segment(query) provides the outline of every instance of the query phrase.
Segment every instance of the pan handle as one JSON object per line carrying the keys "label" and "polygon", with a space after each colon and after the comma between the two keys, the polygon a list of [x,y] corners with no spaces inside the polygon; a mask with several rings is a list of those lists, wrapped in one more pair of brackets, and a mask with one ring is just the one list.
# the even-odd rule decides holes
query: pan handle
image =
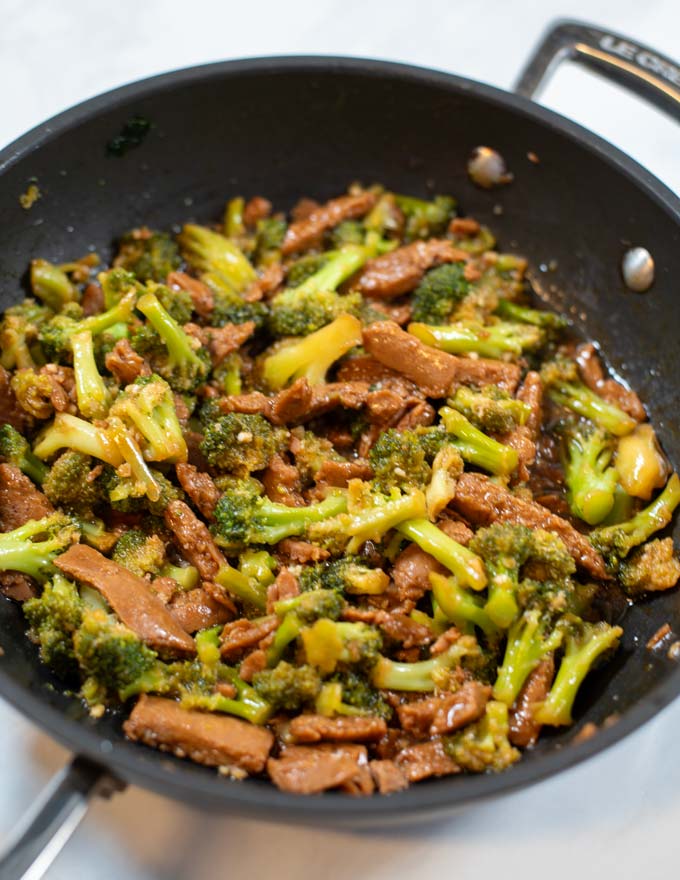
{"label": "pan handle", "polygon": [[680,66],[668,58],[637,42],[610,31],[577,21],[566,20],[554,22],[546,32],[515,84],[515,91],[526,98],[536,98],[559,64],[564,60],[573,61],[631,90],[680,122]]}
{"label": "pan handle", "polygon": [[76,757],[55,775],[11,836],[0,856],[0,880],[40,880],[81,822],[87,810],[90,798],[96,795],[107,797],[124,788],[124,784],[115,779],[106,769],[82,757]]}

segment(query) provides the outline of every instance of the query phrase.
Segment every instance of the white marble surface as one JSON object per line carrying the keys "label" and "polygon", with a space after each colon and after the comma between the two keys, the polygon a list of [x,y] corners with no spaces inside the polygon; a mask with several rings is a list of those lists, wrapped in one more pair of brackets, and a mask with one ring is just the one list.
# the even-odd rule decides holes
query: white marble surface
{"label": "white marble surface", "polygon": [[[47,874],[49,880],[95,875],[102,880],[172,880],[277,876],[277,880],[360,877],[366,880],[400,880],[420,876],[453,876],[461,880],[497,875],[525,880],[610,877],[673,876],[680,854],[680,764],[678,757],[679,701],[642,730],[600,757],[541,785],[430,826],[391,834],[320,831],[209,816],[133,788],[108,803],[95,803],[80,829]],[[680,56],[678,0],[592,0],[588,2],[517,0],[421,0],[416,4],[397,0],[342,0],[233,2],[126,0],[105,4],[84,0],[0,0],[0,147],[45,118],[88,96],[146,75],[187,65],[237,56],[317,52],[389,58],[446,69],[508,88],[544,25],[555,16],[581,17],[614,28],[675,57]],[[545,94],[544,102],[592,128],[632,154],[678,192],[680,188],[679,131],[660,114],[577,70],[563,70]],[[67,754],[0,700],[0,841],[51,774],[67,759]]]}

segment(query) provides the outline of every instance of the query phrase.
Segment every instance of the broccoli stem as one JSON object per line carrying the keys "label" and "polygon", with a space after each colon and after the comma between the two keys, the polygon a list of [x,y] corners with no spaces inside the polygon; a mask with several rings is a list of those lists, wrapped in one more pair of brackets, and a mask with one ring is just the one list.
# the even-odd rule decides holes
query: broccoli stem
{"label": "broccoli stem", "polygon": [[120,419],[111,416],[108,421],[108,432],[116,445],[124,461],[129,465],[132,476],[143,492],[152,502],[159,501],[161,494],[161,489],[152,474],[139,448]]}
{"label": "broccoli stem", "polygon": [[272,669],[282,658],[285,650],[298,636],[301,633],[304,623],[296,613],[291,611],[286,614],[277,629],[273,641],[266,654],[267,666]]}
{"label": "broccoli stem", "polygon": [[69,544],[76,531],[69,519],[62,514],[56,513],[38,520],[30,520],[20,527],[0,535],[0,571],[17,571],[37,579],[43,579],[58,571],[53,564],[54,558]]}
{"label": "broccoli stem", "polygon": [[368,540],[379,541],[392,528],[399,527],[406,519],[419,523],[426,512],[425,497],[421,490],[416,490],[397,498],[392,498],[367,509],[357,511],[351,515],[347,531],[352,539],[347,547],[349,554],[357,552],[362,544]]}
{"label": "broccoli stem", "polygon": [[243,217],[245,202],[243,197],[234,197],[227,204],[224,217],[224,235],[228,238],[239,238],[245,234],[245,227]]}
{"label": "broccoli stem", "polygon": [[[499,633],[498,629],[478,599],[462,587],[455,577],[447,578],[433,571],[429,576],[432,589],[433,597],[437,604],[437,609],[451,622],[464,632],[473,633],[473,627],[479,627],[489,640],[496,640]],[[434,621],[438,620],[435,615]]]}
{"label": "broccoli stem", "polygon": [[492,577],[489,587],[488,599],[485,605],[485,610],[493,622],[502,629],[507,629],[515,618],[519,610],[515,596],[516,584],[508,574]]}
{"label": "broccoli stem", "polygon": [[53,422],[39,435],[38,440],[34,448],[34,452],[37,457],[44,460],[49,458],[62,448],[67,448],[81,453],[85,455],[90,455],[115,467],[121,465],[124,459],[116,444],[104,428],[99,427],[77,417],[62,412],[57,414]]}
{"label": "broccoli stem", "polygon": [[463,586],[468,586],[477,591],[482,590],[486,585],[487,579],[481,558],[468,549],[447,535],[434,524],[424,518],[419,518],[406,521],[397,525],[397,530],[405,537],[417,544],[420,548],[433,557],[452,572]]}
{"label": "broccoli stem", "polygon": [[441,684],[441,680],[448,671],[458,665],[464,657],[479,654],[479,649],[476,640],[463,636],[447,650],[427,660],[410,663],[395,661],[380,655],[370,674],[374,687],[392,690],[415,692],[432,692]]}
{"label": "broccoli stem", "polygon": [[137,307],[148,319],[167,347],[170,364],[171,368],[183,367],[189,364],[193,364],[199,369],[203,369],[203,364],[192,346],[190,339],[184,331],[165,309],[155,295],[149,292],[144,294],[137,303]]}
{"label": "broccoli stem", "polygon": [[256,690],[241,679],[236,672],[228,667],[223,667],[220,672],[237,690],[237,698],[229,698],[220,694],[198,695],[187,693],[182,696],[181,703],[183,708],[223,713],[236,716],[258,725],[266,724],[272,713],[272,707],[260,697]]}
{"label": "broccoli stem", "polygon": [[568,490],[567,497],[572,512],[591,526],[600,522],[608,516],[613,506],[618,474],[614,468],[608,466],[611,460],[612,452],[602,430],[595,430],[588,434],[577,426],[566,430],[564,438],[564,452],[563,457],[565,481]]}
{"label": "broccoli stem", "polygon": [[111,401],[109,392],[97,368],[95,360],[92,333],[86,330],[72,335],[70,340],[73,357],[73,365],[76,387],[76,392],[79,410],[87,419],[103,419],[106,415]]}
{"label": "broccoli stem", "polygon": [[77,300],[78,296],[77,290],[71,282],[63,269],[43,259],[33,259],[31,263],[30,278],[31,288],[36,297],[56,312],[60,312],[67,303]]}
{"label": "broccoli stem", "polygon": [[520,355],[525,351],[539,347],[543,340],[541,330],[532,326],[519,323],[501,322],[487,326],[471,321],[442,325],[431,325],[415,322],[409,324],[408,331],[426,344],[453,354],[475,353],[481,356],[497,359],[502,358],[507,354]]}
{"label": "broccoli stem", "polygon": [[569,323],[567,318],[552,311],[535,309],[517,304],[506,299],[500,299],[494,313],[504,319],[533,325],[551,330],[559,330],[565,328]]}
{"label": "broccoli stem", "polygon": [[311,523],[318,523],[337,515],[345,512],[347,508],[347,500],[345,495],[341,493],[332,493],[321,502],[298,508],[290,507],[281,503],[265,501],[258,509],[258,517],[259,523],[252,538],[258,543],[275,544],[287,537],[303,534]]}
{"label": "broccoli stem", "polygon": [[246,604],[263,611],[266,606],[266,587],[259,583],[253,578],[249,577],[228,563],[224,563],[220,568],[215,577],[215,582],[226,589],[238,599]]}
{"label": "broccoli stem", "polygon": [[137,294],[134,290],[121,298],[119,302],[106,311],[86,318],[78,322],[75,328],[75,333],[89,332],[94,336],[119,324],[127,326],[134,308]]}
{"label": "broccoli stem", "polygon": [[584,624],[584,633],[581,638],[567,636],[566,650],[553,685],[546,699],[535,713],[535,718],[538,723],[554,726],[568,725],[572,723],[571,710],[579,688],[597,658],[603,653],[614,646],[624,630],[618,626],[612,627],[605,623]]}
{"label": "broccoli stem", "polygon": [[624,436],[632,431],[638,423],[634,419],[618,407],[606,401],[582,383],[578,382],[557,383],[548,389],[548,396],[557,404],[563,406],[593,422],[615,436]]}
{"label": "broccoli stem", "polygon": [[507,643],[503,661],[498,673],[493,692],[493,698],[499,700],[510,706],[515,701],[527,678],[543,657],[560,646],[563,636],[563,630],[555,629],[546,637],[541,622],[539,610],[533,610],[526,613],[512,624],[508,632]]}
{"label": "broccoli stem", "polygon": [[19,469],[34,482],[41,485],[46,477],[49,469],[32,451],[28,442],[16,429],[9,424],[5,424],[0,427],[0,456]]}
{"label": "broccoli stem", "polygon": [[457,439],[455,445],[463,459],[496,475],[507,475],[514,471],[518,463],[518,454],[516,450],[486,435],[472,424],[463,414],[448,406],[444,406],[438,411],[448,433],[453,434]]}
{"label": "broccoli stem", "polygon": [[368,249],[359,245],[347,245],[332,255],[326,254],[331,257],[319,270],[295,289],[302,294],[310,294],[320,291],[334,291],[344,281],[362,267],[370,255]]}

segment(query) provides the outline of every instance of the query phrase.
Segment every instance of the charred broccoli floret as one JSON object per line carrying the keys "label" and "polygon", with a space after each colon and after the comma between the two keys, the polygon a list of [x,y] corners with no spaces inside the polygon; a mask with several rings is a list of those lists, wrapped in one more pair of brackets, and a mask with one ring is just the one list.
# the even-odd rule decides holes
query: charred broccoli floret
{"label": "charred broccoli floret", "polygon": [[275,428],[260,414],[250,414],[228,413],[217,417],[205,423],[204,438],[201,444],[201,450],[211,465],[239,476],[246,476],[251,473],[265,469],[274,454],[280,451],[285,441],[285,431]]}
{"label": "charred broccoli floret", "polygon": [[28,634],[30,639],[39,646],[41,660],[61,677],[67,677],[78,670],[73,647],[73,635],[81,624],[84,607],[83,602],[75,585],[57,572],[50,581],[46,583],[40,596],[24,601],[22,608],[29,627]]}
{"label": "charred broccoli floret", "polygon": [[613,451],[613,444],[602,429],[595,428],[591,423],[572,420],[559,426],[562,443],[562,459],[565,483],[567,487],[567,499],[572,513],[591,525],[596,525],[608,516],[614,504],[614,497],[618,476],[617,470],[611,466]]}
{"label": "charred broccoli floret", "polygon": [[29,443],[16,429],[9,424],[2,424],[0,428],[0,457],[10,464],[18,468],[38,485],[42,484],[48,472],[48,468],[32,451]]}
{"label": "charred broccoli floret", "polygon": [[313,704],[321,689],[322,683],[318,671],[310,665],[293,666],[285,661],[281,661],[272,669],[267,669],[257,673],[253,678],[253,687],[262,698],[276,710],[296,711],[309,704]]}
{"label": "charred broccoli floret", "polygon": [[114,261],[114,266],[122,268],[134,274],[136,278],[143,282],[150,280],[158,282],[164,282],[169,274],[180,266],[180,260],[178,246],[167,233],[152,231],[147,228],[141,228],[132,230],[124,235],[120,241],[118,253]]}
{"label": "charred broccoli floret", "polygon": [[448,321],[458,305],[467,295],[469,291],[469,285],[464,276],[464,265],[460,263],[447,263],[428,271],[414,291],[411,298],[413,321],[431,325],[439,325],[444,324]]}
{"label": "charred broccoli floret", "polygon": [[680,580],[680,562],[675,553],[672,538],[668,537],[663,539],[655,539],[646,543],[621,564],[618,573],[619,581],[627,592],[634,596],[643,592],[671,589]]}

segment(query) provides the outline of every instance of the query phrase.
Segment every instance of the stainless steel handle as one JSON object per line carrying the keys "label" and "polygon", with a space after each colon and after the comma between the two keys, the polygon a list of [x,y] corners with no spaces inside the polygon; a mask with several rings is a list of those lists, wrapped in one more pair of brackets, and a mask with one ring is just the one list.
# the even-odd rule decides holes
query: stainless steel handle
{"label": "stainless steel handle", "polygon": [[549,28],[516,82],[515,92],[528,98],[535,98],[560,63],[565,60],[573,61],[633,91],[680,122],[680,65],[646,46],[611,31],[575,21],[558,21]]}
{"label": "stainless steel handle", "polygon": [[81,757],[76,757],[54,777],[16,829],[0,855],[0,880],[40,880],[81,822],[87,810],[90,798],[96,795],[108,797],[125,787],[104,768]]}

